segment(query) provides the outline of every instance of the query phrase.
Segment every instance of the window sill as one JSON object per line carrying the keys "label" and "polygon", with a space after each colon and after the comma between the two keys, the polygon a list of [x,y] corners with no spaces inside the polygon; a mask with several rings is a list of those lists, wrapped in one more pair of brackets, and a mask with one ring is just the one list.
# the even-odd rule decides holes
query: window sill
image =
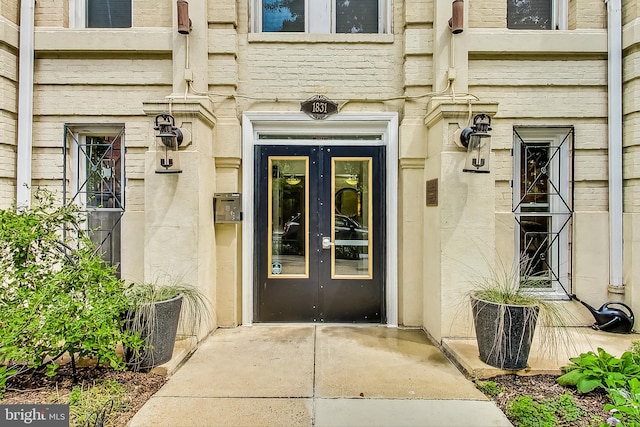
{"label": "window sill", "polygon": [[53,51],[62,52],[67,51],[120,52],[133,51],[156,52],[171,51],[173,32],[171,28],[137,28],[115,29],[82,29],[50,28],[36,28],[35,33],[34,45],[36,51]]}
{"label": "window sill", "polygon": [[393,34],[338,34],[294,33],[248,33],[248,41],[251,43],[361,43],[375,43],[386,44],[393,43],[395,39]]}

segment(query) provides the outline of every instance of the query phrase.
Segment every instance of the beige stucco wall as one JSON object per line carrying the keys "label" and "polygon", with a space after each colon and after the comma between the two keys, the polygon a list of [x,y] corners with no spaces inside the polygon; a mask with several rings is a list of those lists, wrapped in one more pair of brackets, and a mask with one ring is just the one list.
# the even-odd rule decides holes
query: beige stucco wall
{"label": "beige stucco wall", "polygon": [[3,0],[0,4],[0,208],[10,207],[15,199],[16,156],[17,126],[18,56],[19,36],[17,24],[17,5],[7,0]]}
{"label": "beige stucco wall", "polygon": [[[466,1],[465,31],[455,38],[454,54],[446,21],[450,15],[450,1],[416,0],[393,1],[393,32],[379,35],[250,34],[249,1],[221,0],[190,0],[194,33],[190,36],[193,85],[199,93],[208,92],[214,119],[197,123],[194,145],[184,148],[184,175],[168,179],[152,174],[153,130],[144,103],[168,104],[166,96],[184,94],[185,38],[175,32],[174,0],[133,0],[134,28],[113,30],[69,29],[69,1],[45,0],[36,3],[33,184],[60,188],[62,129],[64,123],[125,123],[126,133],[126,213],[124,218],[123,275],[141,281],[163,267],[162,257],[172,256],[188,267],[187,277],[205,288],[215,304],[220,325],[235,325],[241,321],[241,226],[211,223],[211,193],[239,191],[242,187],[241,128],[239,118],[247,111],[298,111],[300,101],[319,93],[344,104],[343,112],[394,111],[400,114],[398,207],[399,219],[398,253],[399,323],[424,327],[435,338],[472,334],[464,296],[471,274],[487,267],[478,247],[487,245],[485,257],[513,254],[514,228],[511,199],[513,125],[575,126],[575,214],[573,224],[574,287],[579,296],[596,304],[621,297],[640,312],[640,301],[631,299],[640,283],[640,154],[637,95],[638,73],[637,1],[624,1],[625,43],[624,195],[625,271],[626,295],[608,295],[607,78],[606,14],[603,1],[569,0],[569,31],[507,31],[505,1],[499,0]],[[15,194],[18,7],[16,1],[0,0],[0,207],[9,205]],[[492,173],[483,177],[460,173],[464,151],[453,144],[452,131],[467,124],[469,99],[472,104],[494,105]],[[437,103],[425,94],[445,89],[451,56],[456,64],[455,97],[451,89]],[[425,181],[439,179],[440,205],[425,207]],[[169,241],[158,232],[173,223],[181,237]],[[449,112],[434,113],[440,105],[451,105]],[[434,115],[433,121],[425,124],[425,116]],[[197,197],[184,189],[197,188]]]}
{"label": "beige stucco wall", "polygon": [[19,24],[19,12],[20,2],[13,0],[0,0],[0,16],[15,24]]}
{"label": "beige stucco wall", "polygon": [[34,17],[36,26],[45,27],[62,27],[69,28],[69,0],[38,0],[37,6],[34,10]]}
{"label": "beige stucco wall", "polygon": [[638,17],[638,4],[637,0],[625,0],[622,5],[622,21],[623,25],[630,23]]}

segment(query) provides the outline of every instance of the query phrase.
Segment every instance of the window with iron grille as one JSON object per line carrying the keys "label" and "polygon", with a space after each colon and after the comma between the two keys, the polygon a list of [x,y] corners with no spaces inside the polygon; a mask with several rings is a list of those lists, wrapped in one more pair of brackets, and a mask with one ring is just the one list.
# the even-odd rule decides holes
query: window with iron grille
{"label": "window with iron grille", "polygon": [[85,125],[65,125],[65,173],[64,202],[76,204],[86,211],[86,226],[91,238],[98,247],[105,261],[114,266],[119,275],[121,258],[121,219],[125,211],[124,202],[124,127],[120,125],[113,126]]}
{"label": "window with iron grille", "polygon": [[529,127],[519,126],[514,128],[513,209],[516,222],[516,251],[527,261],[527,270],[520,273],[527,276],[527,285],[533,291],[547,293],[550,298],[565,298],[570,291],[571,253],[570,234],[573,212],[573,140],[574,132],[572,127]]}

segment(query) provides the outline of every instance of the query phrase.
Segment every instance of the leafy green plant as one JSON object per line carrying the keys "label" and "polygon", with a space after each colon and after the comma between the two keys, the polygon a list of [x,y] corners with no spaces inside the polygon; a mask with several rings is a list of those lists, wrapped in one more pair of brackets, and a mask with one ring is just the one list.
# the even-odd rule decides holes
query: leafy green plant
{"label": "leafy green plant", "polygon": [[108,426],[113,424],[109,419],[114,413],[127,411],[131,407],[126,399],[126,390],[117,380],[106,380],[88,387],[80,386],[74,387],[69,396],[69,400],[71,419],[72,425],[81,426]]}
{"label": "leafy green plant", "polygon": [[2,365],[1,367],[0,365],[0,402],[2,399],[3,395],[6,388],[6,383],[9,378],[14,375],[18,372],[16,369],[12,369],[7,366]]}
{"label": "leafy green plant", "polygon": [[609,389],[609,393],[612,403],[605,405],[604,409],[611,412],[613,417],[623,423],[622,426],[640,426],[640,380],[637,378],[631,378],[628,384],[628,388]]}
{"label": "leafy green plant", "polygon": [[529,396],[519,396],[509,403],[507,409],[507,415],[514,420],[516,425],[523,427],[554,427],[561,424],[578,420],[582,415],[584,411],[578,407],[572,395],[566,393],[557,397],[539,400],[534,399]]}
{"label": "leafy green plant", "polygon": [[636,363],[640,365],[640,340],[636,340],[631,343],[631,344],[629,348],[629,352],[631,352],[635,362]]}
{"label": "leafy green plant", "polygon": [[486,395],[493,397],[498,395],[504,391],[503,387],[498,386],[495,381],[476,381],[475,386]]}
{"label": "leafy green plant", "polygon": [[[0,328],[1,334],[0,363],[14,363],[36,368],[47,366],[48,375],[55,375],[58,359],[65,353],[70,354],[75,374],[75,357],[83,357],[109,363],[114,369],[124,369],[124,362],[115,349],[119,342],[137,349],[141,344],[135,333],[123,329],[123,314],[128,306],[124,283],[118,279],[113,269],[105,263],[82,227],[84,216],[75,206],[55,206],[53,194],[45,190],[35,190],[35,203],[30,210],[9,209],[0,211]],[[64,239],[63,228],[76,230],[70,238]]]}
{"label": "leafy green plant", "polygon": [[640,375],[640,366],[635,361],[632,353],[628,351],[622,354],[621,358],[616,358],[601,348],[597,348],[598,354],[591,351],[587,353],[583,353],[578,357],[569,359],[572,363],[570,365],[562,367],[564,374],[556,379],[560,385],[567,386],[576,386],[578,393],[587,393],[599,387],[605,389],[615,389],[627,387],[629,380]]}

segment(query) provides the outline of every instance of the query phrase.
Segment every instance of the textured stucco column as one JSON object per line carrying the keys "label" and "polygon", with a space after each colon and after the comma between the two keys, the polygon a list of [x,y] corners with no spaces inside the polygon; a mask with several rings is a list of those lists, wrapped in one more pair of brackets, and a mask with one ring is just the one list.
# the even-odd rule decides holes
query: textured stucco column
{"label": "textured stucco column", "polygon": [[213,219],[213,196],[216,188],[213,155],[213,131],[215,120],[211,112],[211,106],[208,98],[173,101],[171,108],[177,126],[191,131],[191,144],[188,137],[180,148],[179,156],[182,172],[178,174],[156,174],[155,134],[152,123],[156,115],[168,111],[168,102],[144,103],[144,111],[149,117],[149,140],[150,148],[145,154],[145,185],[144,258],[145,262],[144,279],[150,281],[160,278],[180,279],[189,284],[198,285],[216,306],[216,268],[215,237]]}
{"label": "textured stucco column", "polygon": [[[216,289],[218,322],[219,326],[238,326],[241,322],[241,282],[242,254],[241,250],[242,238],[242,223],[233,224],[227,223],[215,224],[217,264],[216,279],[217,285]],[[239,192],[240,158],[234,158],[216,157],[217,187],[217,192],[225,193],[232,192]]]}
{"label": "textured stucco column", "polygon": [[[469,113],[468,104],[449,100],[435,101],[425,121],[428,131],[427,157],[425,165],[425,180],[438,180],[438,201],[436,206],[425,206],[424,213],[424,325],[428,333],[438,341],[447,336],[468,336],[472,334],[471,317],[467,315],[469,305],[465,297],[475,276],[485,274],[491,269],[495,254],[495,184],[493,174],[463,173],[466,151],[454,143],[454,130],[465,126]],[[497,110],[497,104],[472,104],[472,114],[485,113],[494,115]]]}
{"label": "textured stucco column", "polygon": [[422,252],[424,236],[423,224],[424,166],[426,132],[423,124],[410,121],[405,119],[400,127],[399,184],[398,211],[400,240],[398,248],[399,302],[399,323],[405,326],[422,326],[422,315],[423,309],[422,292],[423,270],[415,267],[422,264],[423,256]]}

